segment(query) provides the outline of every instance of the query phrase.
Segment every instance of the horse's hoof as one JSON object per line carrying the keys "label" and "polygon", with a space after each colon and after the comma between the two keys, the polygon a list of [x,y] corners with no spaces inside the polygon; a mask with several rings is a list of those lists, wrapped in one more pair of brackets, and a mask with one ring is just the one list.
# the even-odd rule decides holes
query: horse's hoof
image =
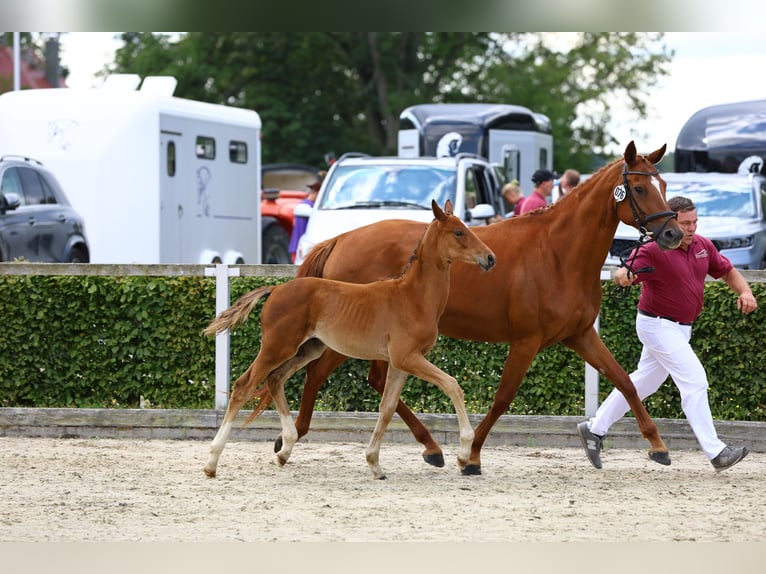
{"label": "horse's hoof", "polygon": [[278,453],[282,448],[283,443],[281,435],[275,440],[274,445],[274,453]]}
{"label": "horse's hoof", "polygon": [[660,464],[667,466],[671,465],[671,460],[668,452],[664,452],[656,451],[654,452],[649,452],[649,458],[654,461]]}
{"label": "horse's hoof", "polygon": [[465,476],[481,475],[481,469],[480,465],[468,464],[461,470],[461,474]]}
{"label": "horse's hoof", "polygon": [[378,476],[378,480],[386,480],[387,478],[388,477],[384,474],[379,477]]}
{"label": "horse's hoof", "polygon": [[444,457],[442,452],[434,454],[424,454],[423,457],[424,461],[430,465],[441,468],[445,466],[445,462]]}
{"label": "horse's hoof", "polygon": [[204,470],[204,474],[209,478],[215,478],[216,476],[216,470],[210,470],[206,468]]}

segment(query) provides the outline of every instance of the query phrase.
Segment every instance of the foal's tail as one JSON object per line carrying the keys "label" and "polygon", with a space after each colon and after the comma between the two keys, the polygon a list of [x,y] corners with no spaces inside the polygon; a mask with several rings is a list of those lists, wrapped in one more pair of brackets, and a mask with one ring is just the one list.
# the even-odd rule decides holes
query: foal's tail
{"label": "foal's tail", "polygon": [[258,288],[247,293],[238,299],[232,306],[218,314],[203,332],[206,335],[214,335],[228,329],[230,329],[245,321],[260,299],[270,294],[277,286],[273,285]]}
{"label": "foal's tail", "polygon": [[322,278],[325,265],[337,242],[337,237],[335,237],[324,241],[316,245],[307,256],[296,272],[296,277],[315,277]]}
{"label": "foal's tail", "polygon": [[273,400],[271,395],[267,386],[262,382],[256,389],[250,400],[259,399],[253,411],[242,425],[242,429],[247,426],[271,404]]}

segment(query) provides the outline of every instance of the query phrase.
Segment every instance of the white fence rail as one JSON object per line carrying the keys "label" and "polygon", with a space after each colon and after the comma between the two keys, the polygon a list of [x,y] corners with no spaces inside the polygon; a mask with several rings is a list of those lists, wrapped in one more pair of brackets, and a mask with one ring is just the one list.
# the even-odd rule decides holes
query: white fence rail
{"label": "white fence rail", "polygon": [[[130,265],[34,263],[13,262],[15,263],[0,263],[0,275],[55,275],[108,276],[199,276],[214,277],[216,282],[216,315],[230,306],[230,277],[254,276],[275,277],[294,277],[297,267],[293,265],[197,265],[165,265],[161,264],[147,265],[136,264]],[[215,399],[215,409],[224,411],[228,402],[230,379],[230,349],[229,332],[225,331],[216,336]],[[599,373],[585,362],[584,389],[585,416],[592,416],[598,407],[599,387]],[[766,271],[751,271],[743,270],[742,274],[749,283],[766,283]],[[613,267],[606,266],[601,270],[601,280],[609,280]],[[597,317],[595,325],[598,331],[600,321]]]}

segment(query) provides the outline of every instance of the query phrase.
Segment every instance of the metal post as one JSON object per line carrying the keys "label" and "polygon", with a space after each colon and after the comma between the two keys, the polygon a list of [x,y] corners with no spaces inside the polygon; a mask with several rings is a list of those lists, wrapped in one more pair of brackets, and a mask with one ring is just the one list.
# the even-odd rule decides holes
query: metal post
{"label": "metal post", "polygon": [[[227,408],[230,386],[230,334],[228,329],[216,335],[215,374],[215,410],[223,410]],[[240,277],[240,269],[230,267],[224,264],[217,264],[215,268],[205,268],[205,276],[216,276],[216,315],[228,308],[230,304],[230,292],[229,277]]]}
{"label": "metal post", "polygon": [[[585,404],[585,415],[591,417],[595,415],[599,404],[599,375],[598,371],[585,361],[585,394],[584,398]],[[599,316],[597,316],[594,327],[598,333],[599,328]]]}
{"label": "metal post", "polygon": [[19,91],[21,87],[21,77],[20,54],[20,32],[13,32],[13,52],[14,74],[13,78],[14,87],[14,91]]}
{"label": "metal post", "polygon": [[[595,415],[599,405],[599,372],[586,362],[585,365],[585,394],[584,398],[585,406],[585,415],[591,417]],[[602,268],[600,275],[601,281],[607,281],[611,279],[611,271]],[[593,323],[597,334],[599,330],[600,314]]]}

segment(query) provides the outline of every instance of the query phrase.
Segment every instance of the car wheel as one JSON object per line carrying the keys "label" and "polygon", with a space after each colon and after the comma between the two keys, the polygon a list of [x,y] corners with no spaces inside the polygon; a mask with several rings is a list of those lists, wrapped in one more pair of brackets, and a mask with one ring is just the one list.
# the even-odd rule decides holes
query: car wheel
{"label": "car wheel", "polygon": [[87,263],[89,262],[87,258],[82,250],[78,248],[73,248],[71,251],[67,262],[72,263]]}
{"label": "car wheel", "polygon": [[271,225],[264,231],[262,239],[262,262],[265,264],[291,264],[292,260],[288,251],[290,238],[288,234],[283,228],[278,225]]}

